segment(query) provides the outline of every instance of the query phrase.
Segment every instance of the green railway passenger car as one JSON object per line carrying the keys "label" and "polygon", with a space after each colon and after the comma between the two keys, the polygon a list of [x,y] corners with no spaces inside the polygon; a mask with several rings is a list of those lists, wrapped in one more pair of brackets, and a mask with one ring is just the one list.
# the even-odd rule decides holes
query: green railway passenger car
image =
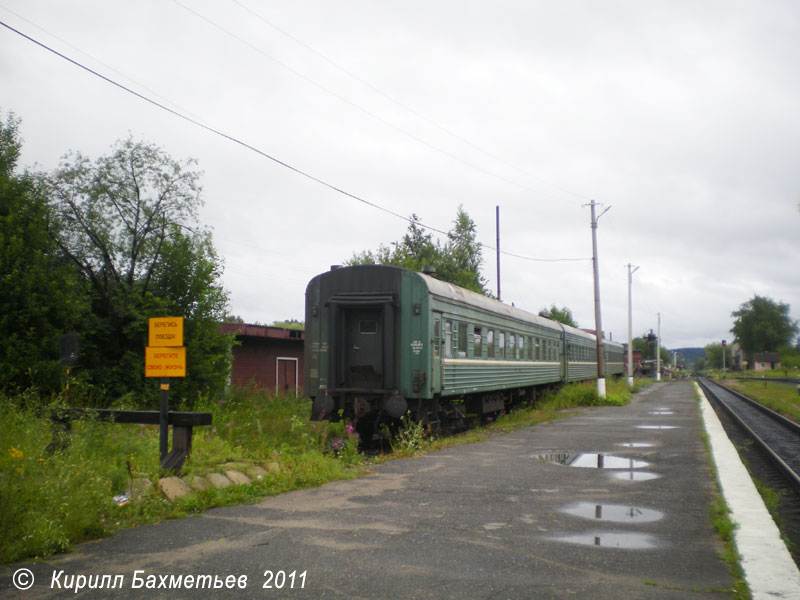
{"label": "green railway passenger car", "polygon": [[[312,419],[352,418],[364,426],[386,416],[397,419],[410,411],[415,418],[434,426],[463,419],[466,414],[497,413],[519,397],[533,397],[534,390],[555,384],[597,378],[595,336],[416,272],[389,266],[365,265],[332,269],[313,278],[306,289],[306,328],[304,388],[313,399]],[[623,356],[620,344],[606,345],[607,356]]]}

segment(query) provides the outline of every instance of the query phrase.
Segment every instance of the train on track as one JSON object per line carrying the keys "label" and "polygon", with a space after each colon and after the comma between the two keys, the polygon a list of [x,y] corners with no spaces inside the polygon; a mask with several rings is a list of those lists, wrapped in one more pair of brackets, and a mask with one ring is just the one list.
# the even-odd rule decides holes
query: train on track
{"label": "train on track", "polygon": [[[311,279],[306,290],[304,391],[313,399],[312,420],[352,419],[363,439],[374,432],[381,422],[400,418],[408,413],[436,432],[463,423],[468,415],[490,416],[521,400],[534,400],[540,390],[570,382],[591,380],[597,377],[596,342],[595,335],[536,315],[421,273],[391,266],[365,265],[334,268]],[[617,342],[603,341],[606,375],[622,375],[624,347]]]}

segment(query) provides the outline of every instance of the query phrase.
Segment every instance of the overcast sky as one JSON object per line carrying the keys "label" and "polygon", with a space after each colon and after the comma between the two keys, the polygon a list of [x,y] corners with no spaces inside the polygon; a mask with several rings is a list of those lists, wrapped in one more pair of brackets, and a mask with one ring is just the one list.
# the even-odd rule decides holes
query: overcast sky
{"label": "overcast sky", "polygon": [[[592,252],[589,201],[603,203],[598,236],[603,327],[616,341],[627,339],[627,263],[641,267],[633,276],[633,336],[656,330],[659,311],[663,344],[674,349],[731,339],[732,311],[757,294],[790,304],[793,319],[800,319],[800,6],[796,0],[634,1],[449,0],[260,2],[255,0],[107,1],[0,0],[0,20],[104,75],[347,192],[401,215],[417,214],[425,224],[447,231],[461,204],[476,223],[480,241],[495,245],[495,207],[500,206],[501,249],[536,259],[590,259]],[[327,187],[147,103],[74,66],[4,27],[0,27],[0,111],[21,117],[22,167],[50,171],[70,149],[97,158],[127,136],[159,145],[175,159],[196,158],[204,174],[202,221],[213,229],[233,313],[252,323],[303,317],[305,285],[315,275],[361,251],[402,238],[408,223]],[[553,304],[569,307],[581,327],[595,328],[591,260],[545,262],[502,256],[502,299],[534,313]],[[495,294],[497,286],[494,251],[485,249],[483,273]]]}

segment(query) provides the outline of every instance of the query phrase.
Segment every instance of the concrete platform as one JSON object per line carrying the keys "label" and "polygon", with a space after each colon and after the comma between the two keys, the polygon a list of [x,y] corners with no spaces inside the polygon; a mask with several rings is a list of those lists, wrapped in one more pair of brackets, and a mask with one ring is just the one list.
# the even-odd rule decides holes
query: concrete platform
{"label": "concrete platform", "polygon": [[[368,477],[275,496],[255,505],[217,509],[200,516],[122,532],[108,540],[81,545],[74,554],[39,563],[7,567],[0,571],[0,589],[5,597],[34,598],[75,597],[74,589],[49,589],[53,571],[65,575],[124,575],[124,589],[83,590],[79,597],[213,597],[221,590],[130,589],[135,570],[142,569],[140,576],[246,575],[247,587],[222,591],[226,597],[357,598],[729,598],[733,580],[720,556],[722,546],[710,523],[709,507],[716,492],[709,457],[701,436],[702,426],[692,384],[683,382],[650,386],[627,407],[582,409],[572,417],[475,444],[381,465]],[[29,568],[37,583],[23,593],[10,585],[11,574],[20,567]],[[561,458],[579,467],[549,462]]]}

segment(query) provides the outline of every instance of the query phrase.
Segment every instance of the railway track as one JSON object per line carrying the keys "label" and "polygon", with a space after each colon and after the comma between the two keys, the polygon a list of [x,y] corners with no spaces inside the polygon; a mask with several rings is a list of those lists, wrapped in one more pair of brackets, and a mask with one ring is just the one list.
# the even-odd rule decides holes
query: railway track
{"label": "railway track", "polygon": [[698,382],[710,400],[714,401],[732,417],[762,449],[796,488],[800,491],[800,426],[792,421],[739,393],[717,384],[706,378],[699,378]]}
{"label": "railway track", "polygon": [[800,487],[797,473],[800,460],[800,427],[794,423],[738,393],[703,378],[698,380],[708,399],[714,404],[724,428],[745,462],[752,476],[760,482],[762,493],[772,493],[772,504],[770,509],[796,563],[800,566]]}

